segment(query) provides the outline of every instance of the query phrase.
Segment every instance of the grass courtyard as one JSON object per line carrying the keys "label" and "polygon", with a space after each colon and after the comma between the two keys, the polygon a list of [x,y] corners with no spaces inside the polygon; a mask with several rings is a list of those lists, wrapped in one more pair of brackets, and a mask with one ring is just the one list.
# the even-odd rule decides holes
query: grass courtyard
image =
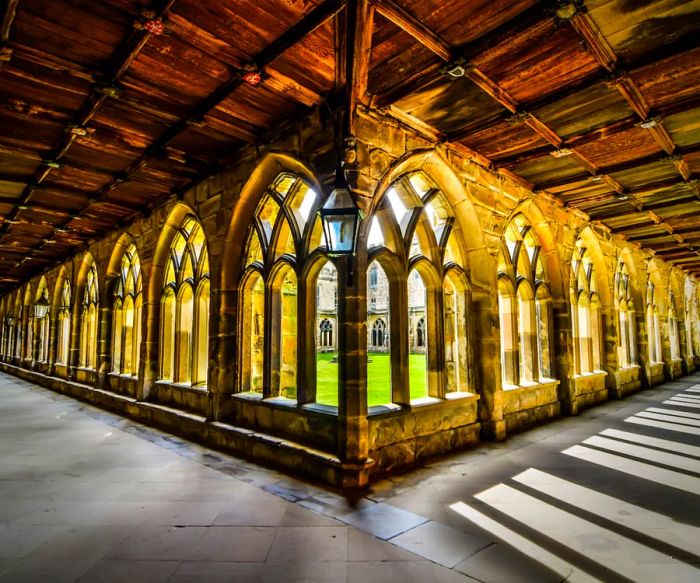
{"label": "grass courtyard", "polygon": [[[368,388],[368,406],[386,404],[391,402],[391,385],[390,358],[389,354],[371,353],[367,364]],[[330,353],[317,354],[317,402],[329,405],[338,405],[338,364],[330,362],[334,355]],[[410,354],[409,359],[409,375],[412,399],[426,396],[426,358],[424,354]]]}

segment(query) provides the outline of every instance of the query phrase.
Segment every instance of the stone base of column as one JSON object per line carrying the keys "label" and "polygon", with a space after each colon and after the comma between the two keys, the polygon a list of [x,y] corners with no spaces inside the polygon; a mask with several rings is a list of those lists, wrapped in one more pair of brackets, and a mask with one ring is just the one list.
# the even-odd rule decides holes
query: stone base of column
{"label": "stone base of column", "polygon": [[507,436],[506,423],[504,419],[498,420],[481,421],[481,431],[482,439],[486,441],[501,441],[505,440]]}

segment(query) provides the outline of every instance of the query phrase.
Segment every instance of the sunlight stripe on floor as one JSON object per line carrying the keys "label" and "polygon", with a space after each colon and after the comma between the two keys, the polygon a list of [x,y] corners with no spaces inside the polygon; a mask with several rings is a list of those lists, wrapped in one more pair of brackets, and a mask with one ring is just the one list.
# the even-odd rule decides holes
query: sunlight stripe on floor
{"label": "sunlight stripe on floor", "polygon": [[696,409],[700,408],[700,403],[677,398],[675,397],[671,399],[663,402],[663,404],[674,404],[682,407]]}
{"label": "sunlight stripe on floor", "polygon": [[654,420],[637,417],[629,417],[624,420],[626,422],[662,429],[683,433],[695,435],[700,435],[700,429],[695,428],[688,426],[679,425],[671,423],[667,423],[660,421],[654,421]]}
{"label": "sunlight stripe on floor", "polygon": [[638,583],[657,583],[661,581],[690,582],[697,583],[700,571],[687,564],[675,560],[671,557],[552,505],[504,484],[499,484],[474,496],[479,500],[559,543],[577,552],[619,574]]}
{"label": "sunlight stripe on floor", "polygon": [[696,419],[700,419],[700,414],[670,409],[654,407],[650,407],[645,410],[647,411],[655,413],[669,414],[685,418]]}
{"label": "sunlight stripe on floor", "polygon": [[700,421],[689,419],[681,419],[675,416],[655,413],[650,413],[645,411],[641,411],[636,414],[636,416],[641,417],[663,421],[680,424],[687,425],[695,427],[700,427]]}
{"label": "sunlight stripe on floor", "polygon": [[668,516],[638,506],[533,468],[531,468],[512,478],[512,479],[531,488],[613,522],[632,529],[668,544],[700,556],[700,528],[677,522]]}
{"label": "sunlight stripe on floor", "polygon": [[675,441],[656,438],[640,434],[613,429],[605,429],[599,434],[606,436],[641,444],[649,445],[661,449],[665,449],[677,453],[681,453],[692,456],[700,457],[700,447],[689,445]]}
{"label": "sunlight stripe on floor", "polygon": [[685,392],[700,393],[700,387],[696,385],[692,387],[685,390],[687,391]]}
{"label": "sunlight stripe on floor", "polygon": [[685,392],[687,393],[680,393],[674,396],[676,396],[680,397],[695,401],[700,401],[700,393],[689,393]]}
{"label": "sunlight stripe on floor", "polygon": [[450,508],[479,527],[487,531],[518,551],[538,562],[556,573],[568,582],[581,583],[601,583],[599,579],[592,576],[550,552],[463,502],[458,502],[450,505]]}
{"label": "sunlight stripe on floor", "polygon": [[607,452],[603,452],[583,446],[575,445],[561,452],[567,455],[624,473],[694,494],[700,494],[700,479],[686,475],[675,471],[633,460]]}
{"label": "sunlight stripe on floor", "polygon": [[599,436],[593,436],[583,441],[584,445],[590,445],[618,453],[642,459],[647,461],[664,465],[700,474],[700,461],[671,453],[664,452],[652,449],[642,446],[628,443]]}

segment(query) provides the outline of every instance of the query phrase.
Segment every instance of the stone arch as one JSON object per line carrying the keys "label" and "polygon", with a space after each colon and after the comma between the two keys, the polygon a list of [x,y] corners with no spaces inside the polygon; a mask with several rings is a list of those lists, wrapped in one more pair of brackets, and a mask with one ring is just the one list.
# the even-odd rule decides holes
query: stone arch
{"label": "stone arch", "polygon": [[622,262],[626,265],[629,276],[629,283],[631,290],[632,299],[637,310],[638,308],[644,304],[644,289],[640,280],[640,276],[630,248],[626,246],[620,250],[617,260],[616,267],[619,262]]}
{"label": "stone arch", "polygon": [[[597,288],[597,294],[600,300],[603,309],[610,310],[614,307],[613,297],[612,280],[610,276],[609,268],[598,238],[590,226],[585,225],[578,233],[574,241],[582,240],[590,253],[594,265],[595,277],[595,281]],[[568,259],[570,264],[571,258]]]}
{"label": "stone arch", "polygon": [[486,249],[483,229],[474,205],[458,176],[449,164],[438,151],[431,149],[411,153],[400,159],[391,166],[377,184],[367,215],[360,229],[360,249],[364,246],[368,238],[372,220],[386,193],[395,181],[405,174],[420,170],[430,177],[443,193],[455,216],[455,223],[459,228],[468,258],[466,269],[472,283],[478,282],[485,286],[489,286],[491,281],[495,281],[495,274],[482,273],[471,267],[480,264],[491,265],[493,262]]}
{"label": "stone arch", "polygon": [[280,173],[285,171],[299,176],[321,195],[320,199],[325,198],[323,187],[310,166],[288,154],[271,152],[266,154],[256,167],[244,185],[234,208],[224,241],[221,281],[221,288],[224,292],[236,289],[244,269],[243,260],[243,249],[246,242],[246,237],[240,235],[247,232],[249,227],[252,223],[257,206],[267,188]]}
{"label": "stone arch", "polygon": [[503,224],[504,229],[509,224],[520,214],[526,218],[540,245],[540,256],[543,261],[546,271],[548,290],[552,298],[568,298],[566,281],[563,275],[562,265],[565,264],[560,255],[560,247],[557,242],[549,222],[537,203],[535,199],[529,199],[518,204]]}

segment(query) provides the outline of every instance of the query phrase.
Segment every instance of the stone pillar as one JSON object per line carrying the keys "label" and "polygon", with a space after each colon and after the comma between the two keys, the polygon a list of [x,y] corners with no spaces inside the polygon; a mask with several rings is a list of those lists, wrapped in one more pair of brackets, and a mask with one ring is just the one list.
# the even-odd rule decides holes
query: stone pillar
{"label": "stone pillar", "polygon": [[81,321],[83,309],[80,303],[76,302],[71,314],[71,323],[70,344],[67,356],[68,380],[75,380],[80,357],[80,345],[82,328]]}
{"label": "stone pillar", "polygon": [[315,284],[311,284],[311,276],[299,278],[297,286],[298,300],[297,328],[298,332],[297,345],[298,364],[297,375],[297,401],[300,405],[314,402],[316,397],[316,327]]}
{"label": "stone pillar", "polygon": [[141,343],[140,371],[139,375],[143,380],[137,392],[137,398],[140,400],[147,400],[155,382],[159,376],[159,342],[158,342],[160,331],[160,298],[155,302],[144,302],[142,312],[142,335],[145,334],[145,338]]}
{"label": "stone pillar", "polygon": [[[209,372],[209,379],[215,379],[209,388],[209,406],[208,417],[215,421],[221,420],[227,413],[226,406],[229,400],[229,394],[238,390],[238,375],[237,332],[238,328],[237,313],[239,299],[238,290],[221,290],[217,293],[212,286],[210,309],[210,340],[209,351],[210,355]],[[215,336],[211,334],[211,330],[215,332]]]}
{"label": "stone pillar", "polygon": [[50,308],[51,318],[48,332],[49,334],[49,338],[47,360],[47,365],[48,363],[46,374],[50,376],[55,376],[55,365],[57,349],[57,345],[58,327],[59,323],[58,319],[59,309],[53,307]]}
{"label": "stone pillar", "polygon": [[606,383],[608,390],[608,397],[620,398],[621,394],[618,386],[616,373],[619,368],[618,337],[618,314],[614,307],[601,308],[603,356],[602,354],[602,368],[607,372]]}
{"label": "stone pillar", "polygon": [[[367,413],[366,298],[362,290],[366,289],[366,261],[347,258],[342,258],[337,262],[338,278],[338,358],[339,380],[338,411],[338,455],[343,465],[343,486],[352,487],[366,486],[368,479],[367,463],[369,443]],[[349,281],[349,269],[352,269],[352,282]]]}
{"label": "stone pillar", "polygon": [[97,376],[97,386],[103,389],[107,388],[109,383],[108,376],[112,369],[111,339],[112,333],[112,313],[111,306],[106,305],[106,300],[100,303],[98,314],[97,358],[96,366]]}
{"label": "stone pillar", "polygon": [[497,295],[475,292],[472,298],[472,307],[475,324],[475,335],[474,360],[472,364],[477,375],[481,375],[477,380],[481,398],[479,408],[479,416],[482,428],[482,435],[485,439],[496,440],[503,440],[506,436],[506,426],[503,409],[499,314],[498,299]]}
{"label": "stone pillar", "polygon": [[559,379],[558,397],[561,404],[562,412],[569,415],[578,415],[578,405],[574,380],[575,371],[574,354],[574,341],[573,325],[570,302],[563,298],[552,298],[552,305],[555,355],[554,364],[555,378]]}

